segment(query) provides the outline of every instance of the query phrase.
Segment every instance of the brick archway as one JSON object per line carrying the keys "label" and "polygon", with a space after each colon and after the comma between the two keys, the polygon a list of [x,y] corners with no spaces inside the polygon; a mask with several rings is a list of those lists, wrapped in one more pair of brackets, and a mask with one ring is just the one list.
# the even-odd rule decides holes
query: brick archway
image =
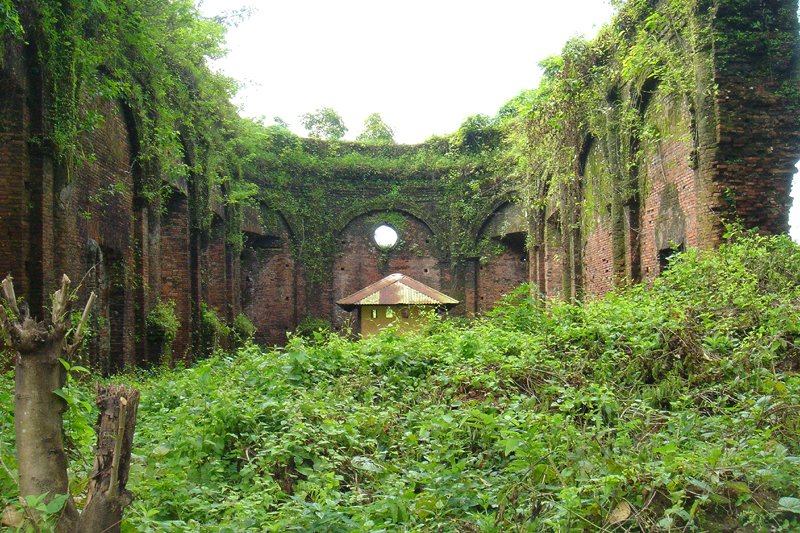
{"label": "brick archway", "polygon": [[[337,253],[333,264],[332,281],[332,300],[334,301],[354,292],[378,280],[391,273],[397,272],[408,275],[438,290],[442,289],[442,266],[435,247],[434,234],[430,227],[422,220],[404,210],[383,210],[364,213],[352,219],[338,234],[336,245]],[[385,223],[393,227],[398,232],[399,240],[396,246],[388,250],[381,250],[373,240],[373,231],[380,225]],[[331,318],[334,324],[340,324],[347,318],[347,313],[334,306],[331,311]]]}

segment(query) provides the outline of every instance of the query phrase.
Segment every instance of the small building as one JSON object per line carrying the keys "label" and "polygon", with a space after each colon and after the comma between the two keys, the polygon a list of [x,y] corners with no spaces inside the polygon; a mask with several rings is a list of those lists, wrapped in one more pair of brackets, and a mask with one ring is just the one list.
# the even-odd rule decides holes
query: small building
{"label": "small building", "polygon": [[422,322],[423,309],[447,309],[460,302],[412,278],[396,272],[338,301],[338,305],[348,312],[358,308],[357,327],[362,337],[372,336],[390,324],[395,324],[400,331],[411,331],[419,327]]}

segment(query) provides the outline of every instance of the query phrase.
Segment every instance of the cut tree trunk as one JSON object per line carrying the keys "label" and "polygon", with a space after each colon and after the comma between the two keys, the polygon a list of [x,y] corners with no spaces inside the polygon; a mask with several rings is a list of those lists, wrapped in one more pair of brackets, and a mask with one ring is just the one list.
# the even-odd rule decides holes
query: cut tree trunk
{"label": "cut tree trunk", "polygon": [[80,518],[79,531],[89,533],[99,531],[114,533],[119,531],[122,517],[122,510],[133,500],[133,494],[125,489],[129,470],[132,444],[139,399],[139,391],[123,385],[97,386],[97,404],[100,410],[97,431],[98,440],[92,475],[89,483],[87,501]]}
{"label": "cut tree trunk", "polygon": [[[91,531],[118,531],[123,508],[131,501],[132,495],[125,490],[128,474],[132,441],[139,396],[138,390],[119,386],[98,387],[98,404],[100,408],[97,454],[84,513],[79,514],[70,494],[66,455],[63,444],[63,415],[67,407],[66,401],[54,392],[66,385],[66,370],[60,359],[67,361],[74,355],[82,340],[84,327],[96,295],[91,293],[71,343],[67,342],[66,335],[71,324],[69,316],[72,297],[69,278],[65,275],[60,289],[53,296],[52,316],[46,321],[38,321],[31,318],[26,304],[18,305],[11,277],[2,280],[3,301],[0,307],[0,328],[6,335],[9,347],[17,352],[15,363],[15,428],[20,497],[45,495],[47,503],[58,495],[69,495],[54,527],[58,532]],[[35,511],[29,508],[26,513],[34,521],[40,520]]]}

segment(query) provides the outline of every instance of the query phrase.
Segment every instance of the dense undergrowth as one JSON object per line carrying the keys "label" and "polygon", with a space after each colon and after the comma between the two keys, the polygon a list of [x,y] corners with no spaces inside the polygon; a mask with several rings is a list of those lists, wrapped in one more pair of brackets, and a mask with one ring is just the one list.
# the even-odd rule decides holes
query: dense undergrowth
{"label": "dense undergrowth", "polygon": [[[583,305],[551,301],[543,310],[519,291],[489,316],[470,322],[433,319],[420,334],[403,336],[391,331],[360,343],[321,333],[312,339],[294,338],[286,348],[272,351],[250,346],[233,355],[219,355],[188,369],[155,372],[128,378],[143,389],[130,484],[138,496],[124,523],[127,531],[360,531],[435,530],[455,531],[622,530],[796,530],[800,525],[800,377],[800,247],[785,237],[747,237],[734,239],[715,253],[686,252],[651,287],[636,286]],[[1,381],[3,462],[10,471],[14,469],[10,435],[10,375]],[[14,496],[8,471],[0,473],[4,499]]]}

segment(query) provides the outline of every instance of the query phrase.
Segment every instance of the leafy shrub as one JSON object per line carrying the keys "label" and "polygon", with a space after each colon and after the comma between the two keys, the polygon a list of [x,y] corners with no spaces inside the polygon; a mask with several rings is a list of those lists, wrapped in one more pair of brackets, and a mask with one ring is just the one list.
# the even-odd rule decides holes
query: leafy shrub
{"label": "leafy shrub", "polygon": [[332,325],[327,319],[306,315],[300,322],[293,333],[293,335],[304,339],[311,340],[317,338],[325,338],[332,330]]}
{"label": "leafy shrub", "polygon": [[235,318],[231,327],[235,346],[240,347],[253,341],[257,330],[256,326],[252,322],[245,314],[239,313]]}
{"label": "leafy shrub", "polygon": [[199,349],[200,355],[205,356],[211,355],[215,351],[221,348],[230,348],[232,333],[231,327],[222,320],[214,309],[203,302],[201,305],[201,317],[199,329],[200,344]]}
{"label": "leafy shrub", "polygon": [[14,452],[14,428],[13,415],[14,379],[13,372],[5,372],[0,375],[0,507],[5,508],[18,493],[16,471],[16,456]]}
{"label": "leafy shrub", "polygon": [[[192,368],[144,373],[128,378],[143,390],[129,488],[138,495],[123,525],[123,531],[364,531],[715,530],[792,531],[800,528],[800,374],[800,247],[786,238],[737,234],[716,252],[688,251],[675,259],[668,272],[649,286],[629,287],[587,304],[532,301],[523,288],[489,316],[468,323],[435,319],[417,334],[402,335],[391,329],[356,343],[336,335],[292,336],[286,347],[267,350],[248,344],[232,356],[218,351]],[[9,408],[13,383],[10,375],[0,378],[0,455],[13,470]],[[3,498],[12,485],[0,474]]]}
{"label": "leafy shrub", "polygon": [[146,324],[148,340],[151,346],[159,350],[162,363],[171,365],[173,359],[172,348],[181,324],[175,310],[176,306],[175,300],[160,300],[160,298],[150,311],[146,318]]}

